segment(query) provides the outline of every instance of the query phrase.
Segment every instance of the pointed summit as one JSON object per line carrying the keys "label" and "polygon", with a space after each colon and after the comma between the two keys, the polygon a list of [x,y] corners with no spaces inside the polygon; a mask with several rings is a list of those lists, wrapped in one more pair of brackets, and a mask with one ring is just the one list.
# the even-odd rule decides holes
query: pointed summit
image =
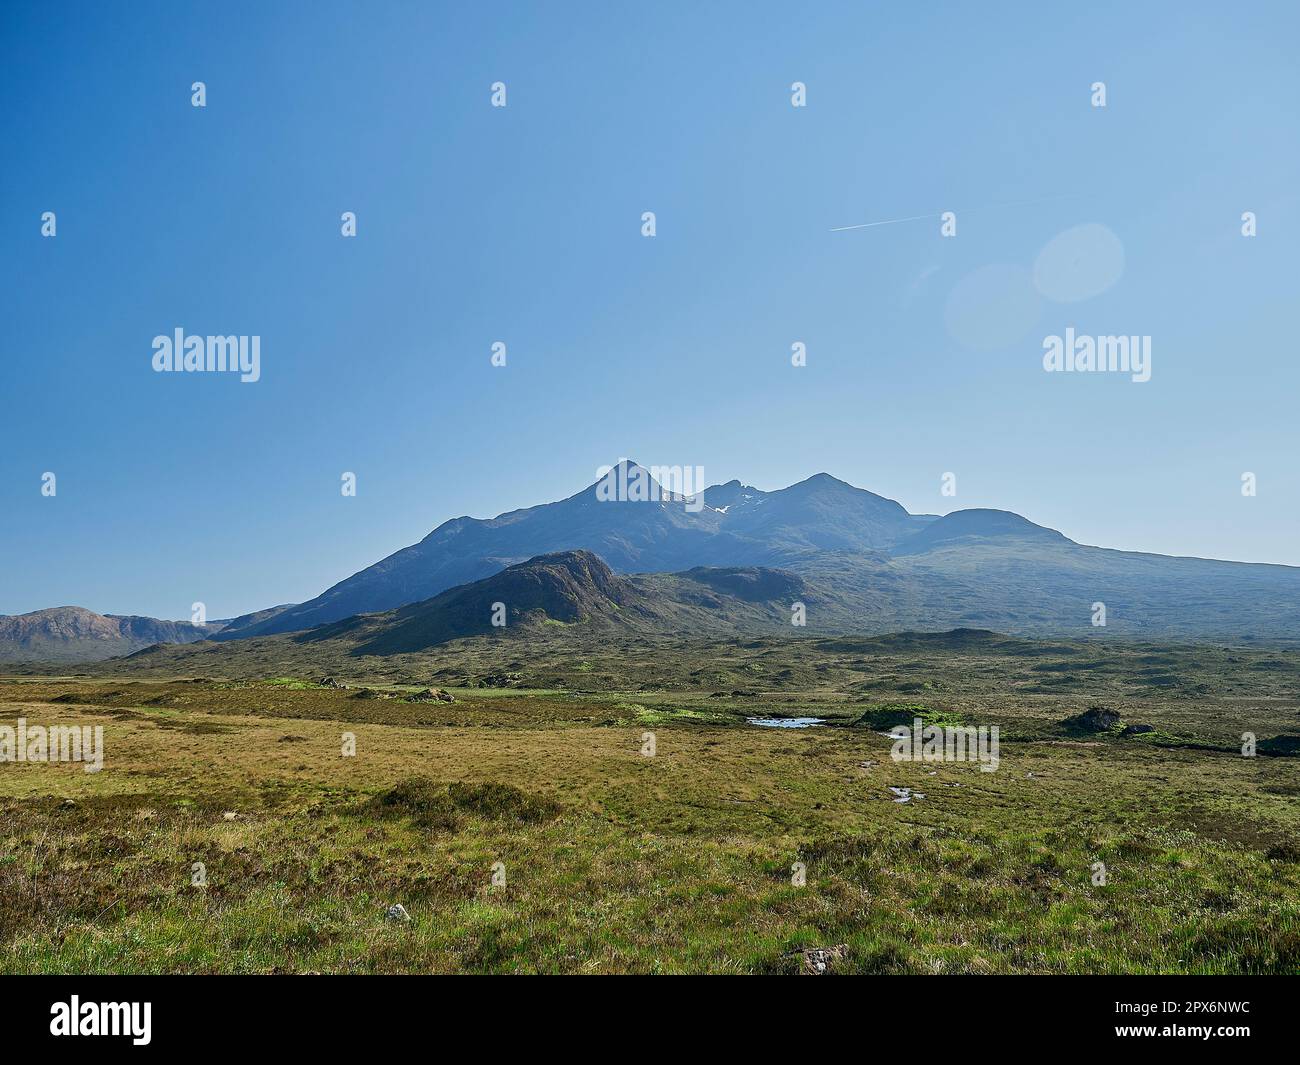
{"label": "pointed summit", "polygon": [[783,491],[792,492],[803,490],[809,491],[822,490],[847,489],[853,491],[863,491],[825,472],[819,472],[789,486]]}
{"label": "pointed summit", "polygon": [[[611,466],[599,468],[597,480],[572,499],[593,496],[600,502],[655,502],[686,503],[695,501],[704,489],[702,467],[683,466],[645,467],[633,460],[624,458]],[[686,509],[696,511],[702,509],[698,505]]]}
{"label": "pointed summit", "polygon": [[567,497],[568,500],[576,500],[588,497],[599,497],[600,493],[608,490],[611,485],[624,485],[644,479],[645,483],[658,486],[649,469],[642,466],[633,459],[621,458],[611,465],[599,467],[594,481],[573,496]]}

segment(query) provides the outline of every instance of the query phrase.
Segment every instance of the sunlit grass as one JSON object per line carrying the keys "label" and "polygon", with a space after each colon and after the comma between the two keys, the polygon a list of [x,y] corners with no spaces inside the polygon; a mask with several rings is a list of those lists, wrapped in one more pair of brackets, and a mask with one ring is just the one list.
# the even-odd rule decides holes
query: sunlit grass
{"label": "sunlit grass", "polygon": [[[455,703],[408,703],[402,697],[366,699],[288,676],[269,682],[92,683],[70,680],[0,685],[0,721],[73,721],[105,727],[105,770],[87,775],[76,765],[0,765],[0,969],[7,972],[797,972],[802,948],[845,944],[835,971],[891,973],[1300,972],[1300,863],[1287,842],[1300,836],[1295,758],[1243,758],[1227,749],[1177,749],[1119,736],[1075,737],[1057,727],[1083,700],[989,696],[976,684],[936,710],[948,720],[1002,723],[1009,736],[996,774],[969,764],[893,763],[874,719],[852,726],[871,707],[911,712],[923,704],[821,689],[720,697],[711,690],[566,695],[556,690],[454,688]],[[1284,733],[1296,710],[1275,698],[1267,710],[1153,701],[1128,703],[1125,719],[1149,721],[1163,733],[1223,744],[1253,715],[1261,731]],[[753,729],[744,717],[805,713],[832,719],[833,726],[803,731]],[[927,797],[902,806],[892,801],[888,785],[912,787]],[[394,902],[410,911],[411,924],[385,920]],[[641,754],[644,731],[655,732],[655,757]],[[342,755],[344,733],[355,736],[356,756]],[[807,883],[791,883],[798,862]]]}

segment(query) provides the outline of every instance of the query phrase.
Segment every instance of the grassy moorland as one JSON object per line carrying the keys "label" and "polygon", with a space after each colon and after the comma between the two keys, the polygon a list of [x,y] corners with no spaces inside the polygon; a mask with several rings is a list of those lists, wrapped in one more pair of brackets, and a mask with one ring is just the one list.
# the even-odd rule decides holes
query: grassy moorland
{"label": "grassy moorland", "polygon": [[[1300,655],[1288,650],[1028,642],[973,633],[851,639],[642,640],[624,647],[559,631],[514,643],[472,639],[402,659],[265,661],[256,647],[212,658],[210,674],[177,673],[166,652],[93,668],[91,676],[13,676],[0,682],[0,724],[103,724],[106,766],[94,775],[73,764],[0,764],[0,971],[24,972],[798,972],[803,947],[846,945],[831,971],[893,973],[1300,972],[1300,757]],[[971,763],[892,763],[882,725],[918,713],[1002,728],[1001,767],[988,774]],[[1090,731],[1067,720],[1099,704],[1152,732]],[[827,725],[803,731],[747,725],[750,716],[817,716]],[[455,701],[408,701],[428,686],[446,687]],[[1260,755],[1241,757],[1242,733],[1258,735]],[[909,787],[925,796],[900,805],[889,787]],[[806,885],[791,884],[793,863],[806,866]],[[344,733],[355,735],[356,755],[343,757]],[[654,733],[655,755],[642,754],[645,732]],[[385,919],[395,902],[411,921]],[[320,687],[326,667],[340,687]]]}

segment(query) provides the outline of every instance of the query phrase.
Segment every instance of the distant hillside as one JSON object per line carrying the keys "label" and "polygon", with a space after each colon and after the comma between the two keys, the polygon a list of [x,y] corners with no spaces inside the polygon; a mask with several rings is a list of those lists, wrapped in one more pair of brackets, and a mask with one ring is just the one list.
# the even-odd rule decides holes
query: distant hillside
{"label": "distant hillside", "polygon": [[187,643],[210,638],[220,626],[197,626],[189,623],[134,616],[100,615],[84,608],[69,606],[41,610],[17,616],[0,616],[0,661],[68,663],[94,661],[127,654],[157,643]]}
{"label": "distant hillside", "polygon": [[298,604],[283,604],[277,606],[266,608],[236,617],[212,622],[209,627],[218,632],[231,628],[237,630],[247,628],[262,623]]}

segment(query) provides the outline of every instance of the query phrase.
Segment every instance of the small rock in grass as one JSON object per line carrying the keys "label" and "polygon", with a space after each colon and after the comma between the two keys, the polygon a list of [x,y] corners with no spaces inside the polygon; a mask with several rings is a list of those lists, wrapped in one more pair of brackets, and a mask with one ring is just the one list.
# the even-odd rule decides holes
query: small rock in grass
{"label": "small rock in grass", "polygon": [[408,697],[407,701],[412,702],[428,702],[433,701],[454,702],[455,700],[451,694],[442,689],[425,689]]}
{"label": "small rock in grass", "polygon": [[901,787],[889,786],[889,790],[895,797],[893,802],[902,804],[912,802],[913,800],[924,799],[925,795],[907,787]]}
{"label": "small rock in grass", "polygon": [[847,943],[823,948],[807,948],[802,951],[802,963],[801,973],[805,975],[823,975],[827,973],[833,963],[842,959],[847,953]]}

